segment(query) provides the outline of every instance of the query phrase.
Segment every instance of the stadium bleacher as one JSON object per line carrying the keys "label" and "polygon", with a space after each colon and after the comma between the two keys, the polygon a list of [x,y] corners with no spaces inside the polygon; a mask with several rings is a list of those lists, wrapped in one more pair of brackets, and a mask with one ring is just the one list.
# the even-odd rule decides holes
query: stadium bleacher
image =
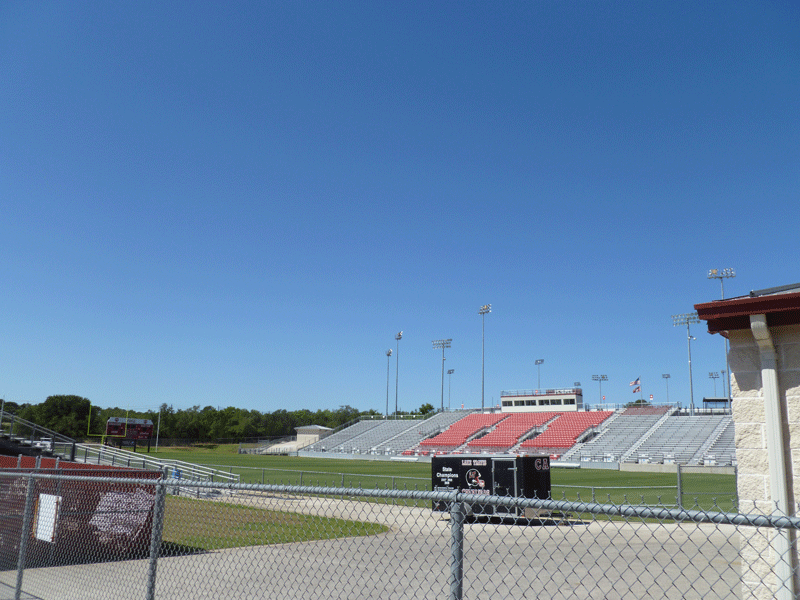
{"label": "stadium bleacher", "polygon": [[683,464],[698,463],[694,458],[703,444],[720,423],[731,420],[729,415],[682,415],[678,416],[670,416],[637,446],[631,454],[626,458],[626,462],[642,462],[662,463],[666,461]]}
{"label": "stadium bleacher", "polygon": [[682,414],[674,406],[643,406],[614,411],[604,410],[568,412],[558,411],[522,413],[459,411],[439,413],[423,420],[402,420],[368,419],[349,426],[300,451],[348,454],[426,456],[445,453],[532,454],[546,453],[557,459],[587,462],[679,463],[684,464],[735,465],[735,453],[731,415],[713,414]]}
{"label": "stadium bleacher", "polygon": [[494,426],[500,421],[508,418],[509,414],[499,413],[486,414],[482,413],[473,413],[456,422],[443,432],[431,438],[420,441],[421,451],[438,452],[452,451],[465,444],[470,439]]}
{"label": "stadium bleacher", "polygon": [[375,447],[375,454],[399,454],[419,444],[419,442],[443,431],[451,425],[471,412],[469,411],[441,412],[423,421],[418,421],[407,423],[406,427],[397,434],[387,439]]}
{"label": "stadium bleacher", "polygon": [[545,451],[549,453],[562,453],[570,448],[584,435],[591,432],[612,415],[613,411],[597,411],[593,412],[583,412],[561,413],[550,424],[544,432],[535,438],[524,441],[520,446],[520,451],[529,450]]}
{"label": "stadium bleacher", "polygon": [[501,420],[489,433],[481,437],[470,441],[466,444],[470,450],[478,450],[482,448],[501,449],[508,449],[517,444],[522,437],[540,429],[559,414],[552,412],[536,412],[534,413],[513,413],[506,419]]}

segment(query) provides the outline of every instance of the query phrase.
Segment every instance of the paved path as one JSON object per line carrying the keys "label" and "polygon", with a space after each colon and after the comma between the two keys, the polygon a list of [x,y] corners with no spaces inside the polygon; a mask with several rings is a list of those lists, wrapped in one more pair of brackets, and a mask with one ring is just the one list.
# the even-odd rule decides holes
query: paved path
{"label": "paved path", "polygon": [[[464,533],[464,599],[581,598],[736,598],[739,590],[738,537],[733,527],[689,524],[631,524],[600,520],[562,525],[524,526],[498,522],[467,524]],[[159,559],[156,593],[157,600],[262,598],[299,599],[326,598],[392,600],[397,598],[446,599],[449,593],[450,523],[432,510],[356,501],[241,494],[234,501],[247,505],[386,524],[390,532],[379,535],[241,548]],[[140,600],[145,598],[147,560],[107,563],[26,570],[23,588],[30,595],[22,597],[49,600]],[[0,582],[13,586],[16,572],[0,572]]]}

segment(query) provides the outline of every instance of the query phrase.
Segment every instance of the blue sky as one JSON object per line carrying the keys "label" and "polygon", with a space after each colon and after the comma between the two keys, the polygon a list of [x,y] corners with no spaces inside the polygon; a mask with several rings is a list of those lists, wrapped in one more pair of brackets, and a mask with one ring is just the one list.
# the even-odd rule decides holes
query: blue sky
{"label": "blue sky", "polygon": [[[350,407],[385,411],[388,348],[398,351],[394,336],[400,329],[398,400],[401,411],[441,402],[441,352],[432,348],[432,339],[453,338],[446,359],[445,406],[481,406],[481,304],[493,304],[485,320],[485,399],[497,404],[501,391],[538,387],[536,359],[541,359],[541,387],[567,387],[580,380],[588,402],[600,401],[594,373],[609,376],[602,389],[608,403],[635,400],[628,382],[641,376],[645,397],[666,401],[665,373],[670,373],[669,400],[689,404],[686,329],[673,327],[671,316],[720,297],[719,281],[706,278],[709,268],[734,268],[738,276],[725,282],[726,297],[799,281],[798,193],[800,173],[800,6],[795,2],[367,2],[8,2],[0,5],[0,397],[35,404],[54,394],[81,394],[97,405],[135,408],[233,406],[264,411]],[[716,393],[708,372],[725,369],[723,340],[693,327],[694,400]],[[395,406],[395,355],[390,366],[390,406]]]}

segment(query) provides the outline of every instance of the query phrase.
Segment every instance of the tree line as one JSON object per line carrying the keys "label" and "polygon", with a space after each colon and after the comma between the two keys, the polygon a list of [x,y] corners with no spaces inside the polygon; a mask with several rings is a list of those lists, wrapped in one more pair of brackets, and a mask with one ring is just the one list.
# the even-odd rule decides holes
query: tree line
{"label": "tree line", "polygon": [[[346,405],[335,410],[321,409],[314,412],[304,409],[289,411],[282,409],[269,413],[230,407],[222,409],[208,406],[201,409],[199,405],[186,409],[175,409],[172,405],[162,404],[159,411],[128,411],[123,408],[101,408],[93,405],[89,399],[74,395],[53,395],[40,404],[19,404],[12,402],[4,402],[4,410],[58,433],[80,440],[101,437],[105,431],[106,422],[113,417],[149,419],[157,426],[160,439],[180,439],[207,442],[226,440],[231,441],[255,438],[273,438],[296,435],[295,427],[310,425],[318,425],[334,429],[363,416],[381,416],[376,410],[362,411]],[[424,404],[415,414],[425,414],[434,410],[430,404]]]}

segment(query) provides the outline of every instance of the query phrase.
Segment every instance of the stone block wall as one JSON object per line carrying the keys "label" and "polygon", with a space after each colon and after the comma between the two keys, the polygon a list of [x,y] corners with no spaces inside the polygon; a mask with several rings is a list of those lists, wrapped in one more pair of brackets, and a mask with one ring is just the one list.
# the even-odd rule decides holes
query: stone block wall
{"label": "stone block wall", "polygon": [[[750,330],[730,331],[730,349],[729,360],[731,375],[732,410],[735,427],[736,456],[738,465],[737,482],[740,510],[744,513],[772,513],[775,507],[771,492],[767,443],[767,430],[759,349]],[[797,516],[798,496],[800,489],[800,326],[769,328],[777,354],[779,395],[781,402],[782,429],[786,443],[784,450],[791,474],[788,481],[792,516]],[[774,563],[770,540],[754,529],[741,531],[743,598],[773,598],[775,591],[770,565]],[[800,590],[800,583],[796,575],[795,588]]]}

